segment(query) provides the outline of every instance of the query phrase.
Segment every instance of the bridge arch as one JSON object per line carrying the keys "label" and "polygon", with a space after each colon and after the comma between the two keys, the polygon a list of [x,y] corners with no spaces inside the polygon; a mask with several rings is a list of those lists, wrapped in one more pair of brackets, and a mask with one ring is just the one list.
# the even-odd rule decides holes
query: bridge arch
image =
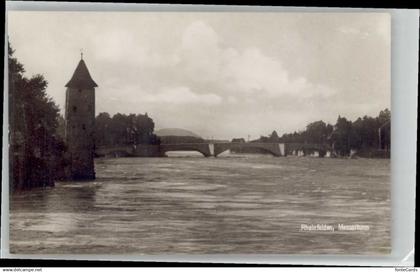
{"label": "bridge arch", "polygon": [[167,155],[169,154],[168,153],[170,154],[172,152],[193,152],[195,154],[199,154],[205,157],[209,157],[211,155],[206,154],[206,153],[199,150],[168,150],[166,151],[162,151],[161,154],[163,157],[171,157]]}
{"label": "bridge arch", "polygon": [[215,143],[214,146],[214,156],[216,157],[221,154],[227,150],[235,148],[239,149],[246,148],[251,148],[265,151],[271,154],[276,157],[277,157],[282,155],[280,149],[279,145],[276,143]]}
{"label": "bridge arch", "polygon": [[209,144],[205,144],[199,143],[197,144],[161,144],[160,147],[160,151],[161,155],[165,155],[167,153],[165,152],[176,151],[195,151],[201,153],[204,157],[208,157],[212,155],[210,151]]}

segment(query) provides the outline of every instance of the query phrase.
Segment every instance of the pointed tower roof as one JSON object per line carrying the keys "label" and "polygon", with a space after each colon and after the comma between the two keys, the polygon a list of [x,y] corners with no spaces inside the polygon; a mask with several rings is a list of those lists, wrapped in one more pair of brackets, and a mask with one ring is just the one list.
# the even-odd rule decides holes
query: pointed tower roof
{"label": "pointed tower roof", "polygon": [[66,87],[80,89],[90,89],[98,86],[95,82],[91,77],[87,67],[83,59],[81,59],[75,70],[74,74],[70,80],[65,86]]}

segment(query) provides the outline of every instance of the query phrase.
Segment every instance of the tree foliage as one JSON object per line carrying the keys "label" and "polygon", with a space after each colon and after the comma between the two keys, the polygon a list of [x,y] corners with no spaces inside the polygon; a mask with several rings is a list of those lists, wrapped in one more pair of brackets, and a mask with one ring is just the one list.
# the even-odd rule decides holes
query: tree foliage
{"label": "tree foliage", "polygon": [[387,109],[380,111],[377,117],[364,116],[363,118],[358,118],[353,122],[343,117],[339,116],[335,125],[328,124],[321,120],[308,124],[305,130],[291,133],[285,133],[279,138],[275,130],[270,136],[262,136],[253,142],[296,143],[325,144],[331,145],[338,155],[346,156],[350,154],[351,150],[375,150],[382,149],[389,150],[391,141],[390,137],[391,119],[391,112]]}
{"label": "tree foliage", "polygon": [[131,114],[127,115],[118,113],[111,117],[108,113],[104,112],[96,116],[95,125],[95,146],[109,146],[133,144],[159,144],[159,138],[153,133],[154,129],[154,121],[146,114]]}
{"label": "tree foliage", "polygon": [[305,138],[306,142],[311,143],[326,143],[326,142],[328,138],[331,134],[333,130],[333,126],[329,124],[328,125],[324,122],[321,120],[322,121],[318,121],[308,124],[310,125],[307,125],[305,133],[306,137]]}
{"label": "tree foliage", "polygon": [[55,179],[60,177],[64,171],[61,164],[65,147],[62,139],[57,133],[59,109],[51,98],[46,93],[48,83],[42,75],[36,75],[30,78],[25,77],[23,65],[13,56],[14,51],[9,44],[8,57],[9,110],[10,168],[10,184],[11,190],[17,190],[43,186],[53,185]]}
{"label": "tree foliage", "polygon": [[350,151],[353,144],[354,138],[352,124],[352,122],[348,120],[344,117],[339,116],[335,125],[334,124],[334,129],[332,134],[331,136],[331,140],[333,145],[333,149],[340,155],[344,156],[350,154]]}

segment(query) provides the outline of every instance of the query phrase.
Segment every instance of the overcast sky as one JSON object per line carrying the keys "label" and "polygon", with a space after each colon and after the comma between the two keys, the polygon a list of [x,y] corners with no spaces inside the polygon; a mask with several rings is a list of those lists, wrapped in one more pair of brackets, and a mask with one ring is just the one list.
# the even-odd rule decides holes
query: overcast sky
{"label": "overcast sky", "polygon": [[39,73],[44,75],[49,82],[48,93],[63,110],[65,98],[65,85],[71,77],[80,59],[80,49],[93,78],[99,86],[96,90],[96,112],[123,113],[148,113],[154,120],[157,128],[185,128],[207,138],[257,137],[268,134],[275,130],[280,134],[303,129],[310,122],[321,119],[334,124],[339,114],[353,120],[359,116],[369,115],[376,116],[380,110],[390,107],[390,15],[382,13],[261,13],[131,12],[8,12],[8,35],[16,56],[25,67],[28,76]]}

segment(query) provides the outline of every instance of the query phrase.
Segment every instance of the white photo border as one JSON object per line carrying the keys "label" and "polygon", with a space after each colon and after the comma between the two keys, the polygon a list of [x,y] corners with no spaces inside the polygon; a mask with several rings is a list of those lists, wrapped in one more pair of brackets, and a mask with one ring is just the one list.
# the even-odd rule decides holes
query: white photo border
{"label": "white photo border", "polygon": [[416,179],[417,124],[418,72],[419,10],[350,8],[303,7],[200,5],[137,4],[115,3],[37,2],[6,1],[5,57],[7,54],[7,11],[97,11],[104,12],[115,11],[148,12],[152,11],[173,12],[179,11],[194,12],[233,12],[358,12],[389,13],[391,17],[391,121],[391,197],[392,213],[391,238],[392,250],[391,254],[382,256],[346,255],[286,255],[280,254],[184,255],[100,255],[92,254],[86,255],[76,254],[54,255],[50,254],[38,255],[10,254],[9,249],[9,186],[8,175],[9,171],[8,134],[8,110],[7,57],[4,58],[5,75],[4,80],[3,151],[1,225],[1,258],[31,259],[86,260],[145,261],[168,262],[242,263],[320,265],[392,266],[414,266],[415,197]]}

